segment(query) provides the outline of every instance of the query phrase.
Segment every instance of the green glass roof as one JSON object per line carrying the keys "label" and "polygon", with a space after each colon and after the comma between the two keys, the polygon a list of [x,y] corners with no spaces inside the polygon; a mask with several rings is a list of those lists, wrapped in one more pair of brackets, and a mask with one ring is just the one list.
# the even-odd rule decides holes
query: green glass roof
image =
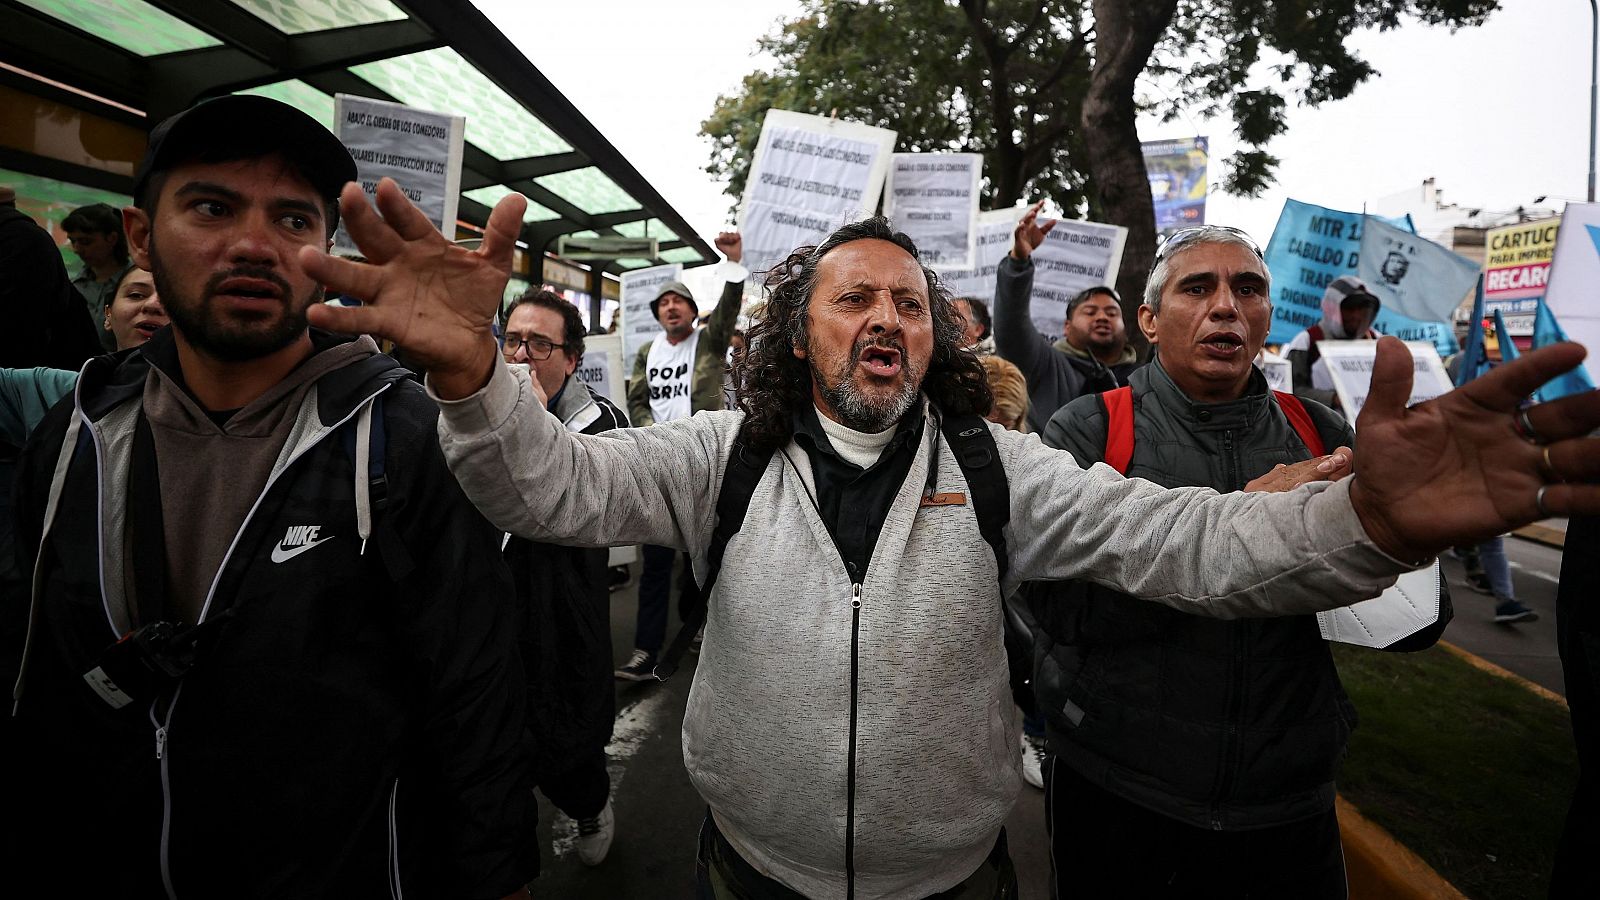
{"label": "green glass roof", "polygon": [[698,263],[702,261],[698,251],[691,247],[680,247],[661,252],[660,259],[666,263]]}
{"label": "green glass roof", "polygon": [[281,101],[303,111],[333,132],[335,102],[333,97],[299,80],[290,80],[241,90],[235,93],[263,96]]}
{"label": "green glass roof", "polygon": [[[634,269],[649,266],[654,264],[652,260],[637,258],[623,258],[615,261],[616,266],[626,269]],[[696,255],[696,261],[698,261],[698,255]]]}
{"label": "green glass roof", "polygon": [[539,177],[535,181],[591,215],[636,209],[640,206],[634,199],[597,168],[593,166]]}
{"label": "green glass roof", "polygon": [[22,4],[124,49],[144,57],[219,45],[221,41],[177,18],[141,0],[21,0]]}
{"label": "green glass roof", "polygon": [[636,238],[653,237],[662,243],[678,239],[676,235],[657,218],[652,218],[644,221],[624,223],[615,226],[615,230],[622,235]]}
{"label": "green glass roof", "polygon": [[[502,185],[492,185],[463,192],[463,196],[492,208],[501,199],[514,191]],[[560,218],[559,214],[529,199],[527,208],[523,217],[524,222],[548,221]]]}
{"label": "green glass roof", "polygon": [[498,159],[509,160],[571,151],[572,147],[448,47],[353,66],[349,70],[409,106],[462,115],[466,118],[466,140]]}
{"label": "green glass roof", "polygon": [[234,4],[288,34],[295,34],[404,19],[407,15],[386,0],[231,0]]}

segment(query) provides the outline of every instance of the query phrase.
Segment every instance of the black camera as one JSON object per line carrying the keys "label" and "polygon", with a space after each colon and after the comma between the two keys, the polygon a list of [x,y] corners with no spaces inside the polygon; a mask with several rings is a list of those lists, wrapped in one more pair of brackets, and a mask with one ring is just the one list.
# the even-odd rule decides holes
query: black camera
{"label": "black camera", "polygon": [[202,648],[201,638],[229,616],[225,613],[195,627],[161,621],[149,623],[129,633],[102,652],[96,666],[84,675],[84,679],[99,696],[115,709],[136,702],[148,702],[172,686],[196,665]]}

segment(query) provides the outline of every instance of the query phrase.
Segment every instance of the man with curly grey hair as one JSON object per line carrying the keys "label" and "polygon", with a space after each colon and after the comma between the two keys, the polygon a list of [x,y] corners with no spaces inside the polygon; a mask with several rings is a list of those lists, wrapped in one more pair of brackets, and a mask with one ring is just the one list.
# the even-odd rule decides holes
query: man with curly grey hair
{"label": "man with curly grey hair", "polygon": [[[1272,494],[1219,494],[1203,487],[1168,490],[1102,466],[1082,470],[1070,455],[991,424],[947,429],[989,410],[983,371],[962,342],[947,296],[908,240],[879,219],[853,224],[790,257],[770,282],[771,301],[739,371],[741,408],[603,436],[572,435],[544,410],[533,381],[498,364],[489,326],[507,275],[524,202],[515,194],[497,204],[478,252],[450,246],[389,181],[381,183],[374,212],[354,185],[343,196],[350,235],[380,264],[367,266],[305,253],[306,267],[326,283],[370,300],[363,308],[312,310],[318,325],[397,337],[427,368],[430,389],[441,403],[440,443],[464,490],[496,525],[529,538],[592,545],[641,541],[686,548],[712,582],[705,638],[684,721],[684,755],[691,779],[710,807],[698,858],[702,897],[1014,897],[1016,888],[1002,827],[1018,793],[1017,725],[1002,642],[1001,599],[1024,580],[1088,579],[1198,616],[1229,617],[1304,613],[1368,598],[1445,547],[1551,513],[1600,510],[1600,442],[1581,436],[1600,424],[1600,397],[1565,398],[1516,417],[1515,399],[1582,358],[1572,345],[1535,351],[1453,394],[1406,411],[1411,366],[1402,344],[1385,341],[1361,429],[1370,461],[1353,477]],[[751,469],[741,529],[718,535],[722,494],[737,466]],[[1005,523],[998,541],[989,528],[995,508],[968,502],[984,468],[1003,470]]]}

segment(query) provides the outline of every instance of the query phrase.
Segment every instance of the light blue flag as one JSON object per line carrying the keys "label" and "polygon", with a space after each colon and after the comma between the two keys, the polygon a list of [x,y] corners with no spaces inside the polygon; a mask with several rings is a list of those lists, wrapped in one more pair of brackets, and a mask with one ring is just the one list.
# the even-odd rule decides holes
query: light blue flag
{"label": "light blue flag", "polygon": [[1485,306],[1483,280],[1480,274],[1477,283],[1473,313],[1466,343],[1459,358],[1455,384],[1459,387],[1487,371],[1489,367],[1486,351],[1484,330]]}
{"label": "light blue flag", "polygon": [[[1550,381],[1536,392],[1536,399],[1543,402],[1594,389],[1594,385],[1584,367],[1581,366]],[[1568,340],[1567,336],[1554,315],[1540,297],[1537,308],[1532,346],[1538,348]]]}
{"label": "light blue flag", "polygon": [[1462,299],[1471,288],[1478,274],[1478,265],[1429,240],[1397,228],[1378,218],[1368,216],[1361,237],[1358,275],[1382,302],[1385,309],[1418,321],[1449,322]]}
{"label": "light blue flag", "polygon": [[1509,362],[1518,358],[1521,354],[1509,333],[1501,311],[1498,307],[1493,314],[1493,318],[1498,347],[1502,362]]}
{"label": "light blue flag", "polygon": [[[1322,319],[1321,302],[1326,286],[1340,276],[1357,274],[1366,221],[1385,222],[1401,231],[1414,230],[1409,215],[1388,220],[1322,207],[1290,199],[1286,202],[1263,256],[1272,275],[1272,320],[1268,343],[1287,343],[1299,333]],[[1374,325],[1375,330],[1407,340],[1432,341],[1442,357],[1449,357],[1458,349],[1453,327],[1446,321],[1417,321],[1384,304]],[[1457,299],[1471,286],[1468,282]]]}

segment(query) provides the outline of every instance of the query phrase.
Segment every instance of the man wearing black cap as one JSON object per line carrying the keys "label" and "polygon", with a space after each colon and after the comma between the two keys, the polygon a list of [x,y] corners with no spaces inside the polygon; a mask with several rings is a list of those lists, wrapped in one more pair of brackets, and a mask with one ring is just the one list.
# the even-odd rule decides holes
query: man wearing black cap
{"label": "man wearing black cap", "polygon": [[265,98],[236,96],[204,102],[162,123],[153,133],[124,220],[135,262],[152,271],[173,324],[139,349],[96,359],[84,370],[75,402],[57,407],[37,430],[17,478],[18,536],[35,584],[24,646],[14,649],[16,714],[5,744],[27,762],[9,768],[8,805],[25,830],[10,871],[44,870],[63,854],[92,850],[96,869],[136,896],[439,896],[495,898],[518,891],[537,871],[531,795],[526,785],[522,685],[496,532],[473,510],[444,466],[434,431],[437,411],[404,370],[365,337],[349,339],[307,329],[306,313],[324,291],[301,267],[304,247],[325,251],[337,223],[337,191],[357,175],[350,154],[326,129],[295,109]]}
{"label": "man wearing black cap", "polygon": [[[700,411],[724,409],[724,376],[727,371],[727,353],[735,328],[748,271],[742,265],[742,239],[738,232],[720,233],[713,243],[727,257],[716,273],[724,287],[717,306],[704,327],[697,327],[698,307],[689,288],[677,280],[663,285],[649,307],[664,331],[639,350],[628,390],[628,416],[635,428],[687,418]],[[634,653],[614,674],[620,680],[649,681],[664,641],[670,603],[670,584],[676,553],[669,548],[643,544]],[[699,600],[687,557],[680,582],[680,612]]]}
{"label": "man wearing black cap", "polygon": [[1055,412],[1080,396],[1096,394],[1128,384],[1129,375],[1140,365],[1135,352],[1130,346],[1118,296],[1111,286],[1095,286],[1082,291],[1068,302],[1062,337],[1053,342],[1035,329],[1029,311],[1034,268],[1031,256],[1055,225],[1053,220],[1038,221],[1043,202],[1031,206],[1016,226],[1012,249],[998,266],[993,322],[995,352],[1022,370],[1029,392],[1028,430],[1041,434]]}

